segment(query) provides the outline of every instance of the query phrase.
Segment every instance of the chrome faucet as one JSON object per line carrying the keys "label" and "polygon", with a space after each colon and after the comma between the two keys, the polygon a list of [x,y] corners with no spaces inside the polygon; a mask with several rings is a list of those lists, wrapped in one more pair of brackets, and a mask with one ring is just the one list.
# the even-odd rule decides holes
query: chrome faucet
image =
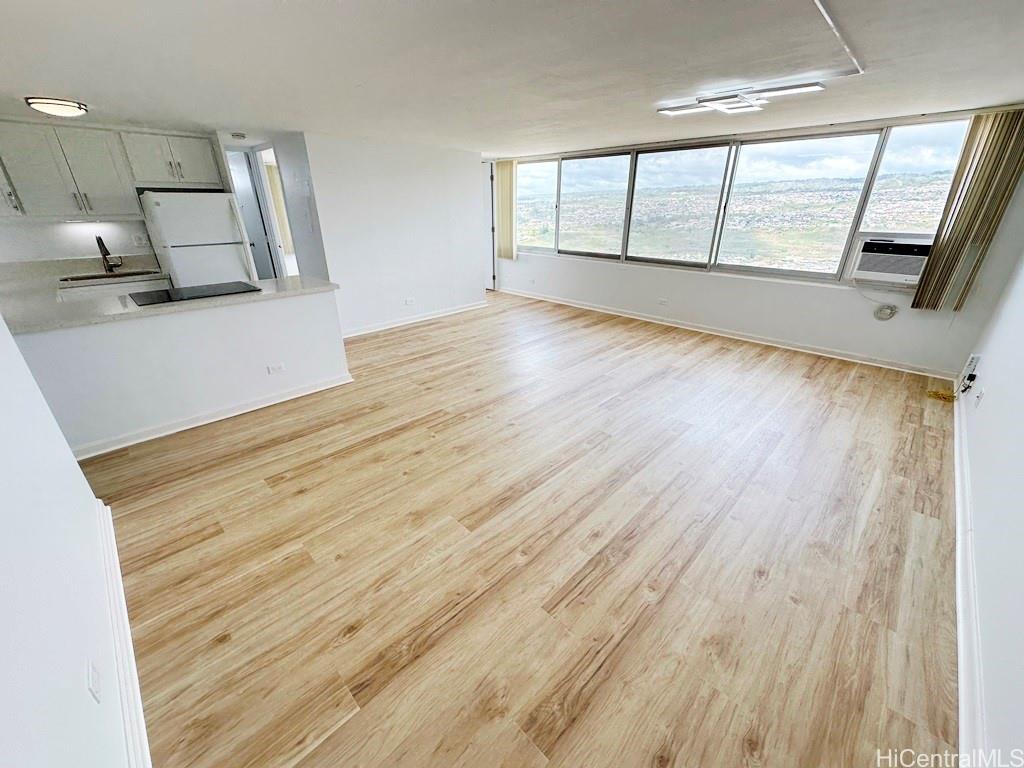
{"label": "chrome faucet", "polygon": [[100,252],[104,273],[113,275],[116,268],[123,266],[123,257],[119,257],[116,263],[110,260],[110,251],[106,246],[101,236],[96,236],[96,242]]}

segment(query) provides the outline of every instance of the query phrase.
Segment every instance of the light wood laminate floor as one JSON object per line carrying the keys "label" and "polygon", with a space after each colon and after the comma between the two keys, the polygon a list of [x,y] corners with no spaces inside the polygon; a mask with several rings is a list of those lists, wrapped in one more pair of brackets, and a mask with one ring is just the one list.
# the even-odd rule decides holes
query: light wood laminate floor
{"label": "light wood laminate floor", "polygon": [[351,340],[347,345],[355,383],[105,455],[83,463],[94,490],[113,507],[155,768],[422,766],[621,768],[631,766],[874,766],[876,748],[953,749],[957,736],[951,405],[926,397],[926,389],[944,384],[924,377],[499,294],[487,308]]}

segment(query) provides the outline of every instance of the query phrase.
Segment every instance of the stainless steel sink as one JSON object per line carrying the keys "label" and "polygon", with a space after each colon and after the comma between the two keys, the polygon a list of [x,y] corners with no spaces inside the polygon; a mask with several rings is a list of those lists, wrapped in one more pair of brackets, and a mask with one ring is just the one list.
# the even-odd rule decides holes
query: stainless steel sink
{"label": "stainless steel sink", "polygon": [[94,273],[66,276],[59,279],[59,283],[75,283],[102,280],[115,280],[119,278],[135,277],[162,274],[159,269],[147,269],[143,270],[128,270],[111,273]]}

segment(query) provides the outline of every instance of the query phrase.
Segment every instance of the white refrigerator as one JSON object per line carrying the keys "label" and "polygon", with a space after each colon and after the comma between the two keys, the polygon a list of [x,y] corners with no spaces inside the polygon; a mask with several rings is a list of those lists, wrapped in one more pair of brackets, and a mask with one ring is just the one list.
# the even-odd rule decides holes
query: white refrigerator
{"label": "white refrigerator", "polygon": [[160,192],[146,191],[141,196],[148,233],[160,265],[167,272],[174,287],[181,287],[258,279],[244,228],[234,196],[230,193],[178,192]]}

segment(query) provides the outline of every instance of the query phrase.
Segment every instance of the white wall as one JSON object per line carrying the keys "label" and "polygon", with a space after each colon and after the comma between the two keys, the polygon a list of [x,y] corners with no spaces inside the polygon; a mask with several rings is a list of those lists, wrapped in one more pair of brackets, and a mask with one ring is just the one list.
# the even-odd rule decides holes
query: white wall
{"label": "white wall", "polygon": [[[0,662],[0,764],[36,768],[116,768],[127,764],[110,610],[106,588],[97,503],[5,324],[0,319],[0,400],[3,404],[3,424],[0,428],[0,511],[4,533],[0,537]],[[101,680],[101,702],[95,702],[86,688],[88,663],[96,664]]]}
{"label": "white wall", "polygon": [[305,136],[330,279],[339,284],[338,305],[344,334],[351,335],[468,307],[483,302],[489,236],[481,226],[483,200],[480,193],[481,159],[477,153],[409,145],[397,145],[310,133]]}
{"label": "white wall", "polygon": [[[11,221],[0,221],[0,262],[15,262],[100,257],[94,238],[99,234],[113,254],[154,254],[148,240],[148,235],[143,221],[101,222],[46,222],[22,219]],[[146,236],[143,244],[137,245],[132,241],[135,235]]]}
{"label": "white wall", "polygon": [[[982,338],[972,348],[981,358],[974,387],[958,403],[959,429],[964,451],[963,489],[966,493],[961,545],[968,544],[968,554],[973,554],[984,707],[987,724],[987,747],[1004,749],[1024,748],[1024,654],[1024,561],[1021,556],[1024,539],[1024,406],[1020,400],[1024,371],[1024,237],[997,243],[1016,255],[1016,268]],[[969,665],[960,674],[974,672]],[[967,616],[967,629],[971,629],[971,616]]]}
{"label": "white wall", "polygon": [[[332,292],[320,293],[165,314],[36,333],[19,334],[17,342],[68,442],[79,456],[90,455],[252,409],[350,380]],[[285,371],[268,376],[267,366],[283,362]]]}
{"label": "white wall", "polygon": [[503,289],[621,312],[700,329],[704,329],[841,356],[948,376],[958,374],[971,346],[987,320],[1016,258],[1011,250],[998,244],[1024,240],[1024,185],[1022,181],[1009,208],[980,278],[962,313],[910,310],[908,294],[864,290],[866,294],[899,305],[900,313],[885,323],[873,319],[874,305],[851,286],[734,275],[617,262],[583,257],[522,254],[517,261],[498,260],[498,287]]}

